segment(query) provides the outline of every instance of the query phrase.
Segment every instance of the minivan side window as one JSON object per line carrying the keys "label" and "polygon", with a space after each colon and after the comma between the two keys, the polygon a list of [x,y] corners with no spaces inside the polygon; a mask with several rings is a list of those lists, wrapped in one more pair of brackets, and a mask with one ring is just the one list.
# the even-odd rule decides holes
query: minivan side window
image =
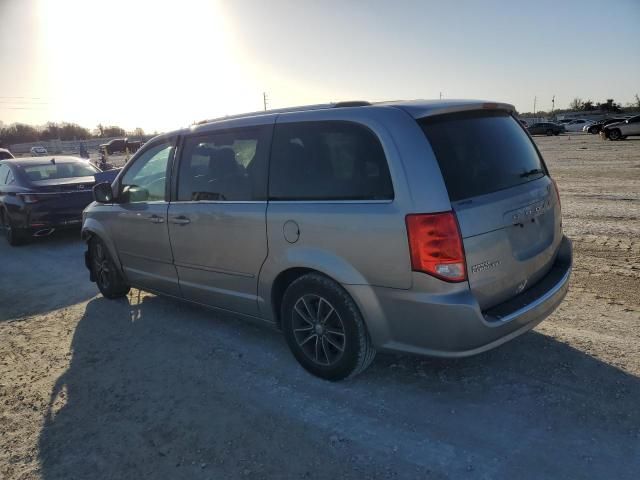
{"label": "minivan side window", "polygon": [[121,182],[121,191],[123,195],[123,201],[127,203],[134,203],[165,200],[167,173],[167,165],[173,149],[173,143],[168,141],[152,146],[141,154],[127,170]]}
{"label": "minivan side window", "polygon": [[345,121],[314,121],[308,122],[287,123],[276,125],[271,155],[269,179],[269,198],[275,200],[388,200],[394,197],[393,189],[386,158],[379,140],[373,132],[363,125]]}
{"label": "minivan side window", "polygon": [[267,174],[267,162],[271,130],[271,126],[258,126],[199,134],[186,138],[183,145],[178,175],[177,201],[249,201],[266,200]]}

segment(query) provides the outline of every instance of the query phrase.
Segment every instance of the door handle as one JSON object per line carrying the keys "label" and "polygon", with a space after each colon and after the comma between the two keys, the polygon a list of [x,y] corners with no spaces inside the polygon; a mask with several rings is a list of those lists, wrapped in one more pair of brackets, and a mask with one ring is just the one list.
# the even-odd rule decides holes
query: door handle
{"label": "door handle", "polygon": [[154,214],[149,217],[149,219],[152,223],[161,224],[159,223],[164,223],[164,219],[162,216],[156,215]]}
{"label": "door handle", "polygon": [[190,223],[190,219],[185,216],[181,216],[174,217],[171,219],[171,223],[179,225],[185,225]]}

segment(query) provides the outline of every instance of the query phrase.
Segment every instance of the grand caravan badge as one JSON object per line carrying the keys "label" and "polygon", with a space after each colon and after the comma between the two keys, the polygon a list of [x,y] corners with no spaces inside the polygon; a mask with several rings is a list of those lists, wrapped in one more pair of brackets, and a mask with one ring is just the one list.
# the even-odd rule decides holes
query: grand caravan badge
{"label": "grand caravan badge", "polygon": [[472,266],[471,269],[472,273],[477,273],[485,271],[494,268],[500,264],[500,260],[490,261],[488,261],[488,260]]}

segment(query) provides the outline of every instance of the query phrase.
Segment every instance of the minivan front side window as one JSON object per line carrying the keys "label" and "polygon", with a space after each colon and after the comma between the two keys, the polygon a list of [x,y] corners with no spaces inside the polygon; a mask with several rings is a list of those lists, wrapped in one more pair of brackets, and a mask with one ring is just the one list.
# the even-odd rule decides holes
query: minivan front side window
{"label": "minivan front side window", "polygon": [[123,200],[127,203],[132,203],[154,201],[165,201],[167,170],[167,165],[174,145],[168,141],[154,146],[145,151],[136,159],[134,164],[127,170],[121,182],[121,191],[123,196]]}
{"label": "minivan front side window", "polygon": [[266,200],[266,168],[270,136],[270,127],[253,127],[206,134],[185,138],[180,164],[178,182],[178,201],[243,201]]}
{"label": "minivan front side window", "polygon": [[337,121],[318,121],[312,122],[287,123],[276,125],[271,156],[269,180],[269,198],[275,200],[393,200],[393,189],[386,158],[380,142],[374,133],[366,127],[353,122]]}

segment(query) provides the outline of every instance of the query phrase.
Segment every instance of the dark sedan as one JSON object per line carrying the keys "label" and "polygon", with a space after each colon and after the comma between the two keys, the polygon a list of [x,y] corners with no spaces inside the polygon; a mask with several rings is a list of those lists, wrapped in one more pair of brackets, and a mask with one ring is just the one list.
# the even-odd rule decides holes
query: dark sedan
{"label": "dark sedan", "polygon": [[624,122],[627,118],[610,118],[605,120],[599,121],[590,126],[587,131],[591,134],[599,134],[605,126],[615,123]]}
{"label": "dark sedan", "polygon": [[555,123],[549,122],[538,122],[540,123],[535,123],[529,126],[527,129],[531,135],[557,135],[560,133],[565,132],[564,126]]}
{"label": "dark sedan", "polygon": [[0,224],[5,230],[8,242],[14,246],[26,242],[31,236],[47,236],[57,229],[81,226],[83,208],[93,201],[92,188],[95,183],[94,175],[100,171],[84,160],[73,157],[57,157],[53,158],[31,157],[27,158],[9,159],[0,161]]}

